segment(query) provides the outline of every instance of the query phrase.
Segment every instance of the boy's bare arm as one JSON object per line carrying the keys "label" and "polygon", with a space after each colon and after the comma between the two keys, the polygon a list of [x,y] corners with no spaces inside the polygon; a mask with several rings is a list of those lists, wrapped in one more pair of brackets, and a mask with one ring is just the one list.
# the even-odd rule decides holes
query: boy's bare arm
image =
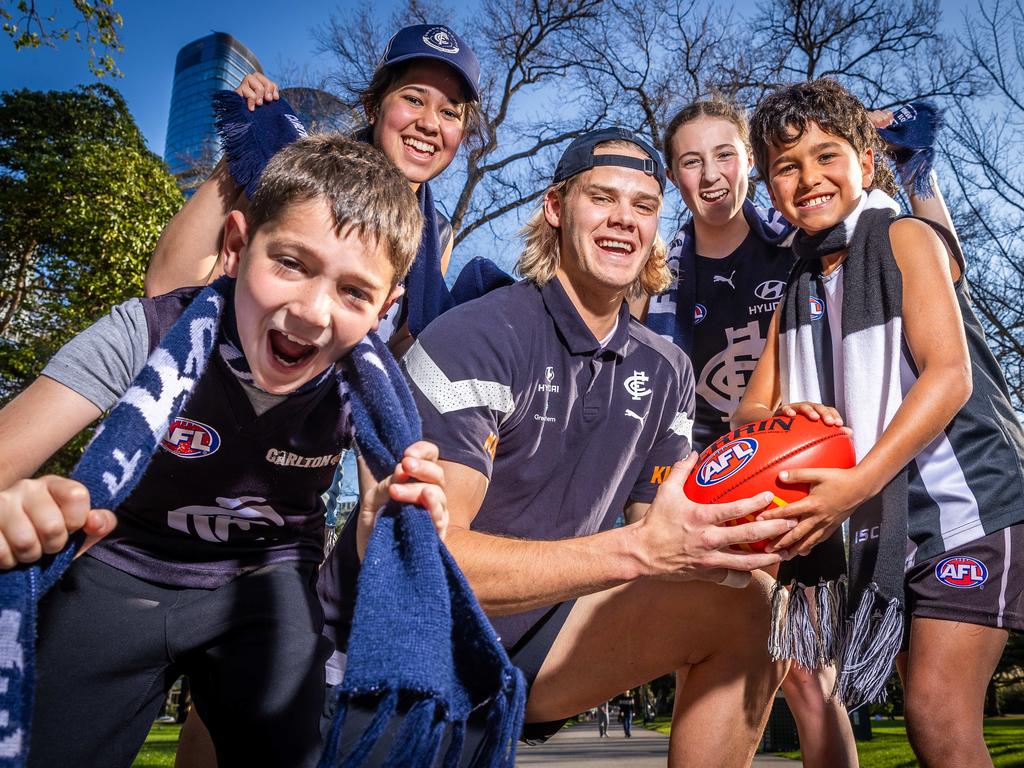
{"label": "boy's bare arm", "polygon": [[733,571],[748,571],[774,564],[780,557],[729,550],[731,544],[773,537],[788,528],[767,530],[759,522],[729,527],[720,523],[763,508],[768,499],[763,495],[726,505],[698,505],[686,499],[681,488],[696,456],[676,464],[653,503],[630,514],[633,524],[588,536],[550,541],[514,539],[477,532],[469,529],[484,499],[488,483],[486,476],[464,465],[442,461],[451,520],[446,544],[467,577],[484,610],[493,615],[511,614],[593,593],[633,580],[647,577],[722,582]]}
{"label": "boy's bare arm", "polygon": [[761,356],[752,374],[740,403],[730,420],[732,428],[754,421],[761,420],[770,417],[780,405],[780,388],[778,366],[778,336],[779,318],[782,302],[774,313],[768,329],[766,343]]}
{"label": "boy's bare arm", "polygon": [[775,544],[802,555],[841,524],[862,502],[881,491],[894,475],[935,438],[968,400],[972,389],[970,361],[961,315],[953,287],[954,276],[948,254],[935,232],[926,224],[912,219],[894,222],[889,232],[894,254],[903,276],[903,332],[920,374],[880,439],[852,470],[821,469],[795,470],[786,473],[785,483],[811,483],[811,495],[782,509],[765,512],[763,518],[770,519],[787,515],[802,518],[798,526]]}
{"label": "boy's bare arm", "polygon": [[100,409],[86,398],[64,385],[42,375],[0,411],[0,489],[5,489],[18,480],[31,477],[43,463],[73,437],[101,415]]}
{"label": "boy's bare arm", "polygon": [[91,509],[87,488],[74,481],[52,475],[26,480],[57,450],[82,429],[101,415],[99,408],[83,396],[47,377],[40,377],[0,411],[0,568],[10,568],[17,564],[34,562],[45,553],[53,554],[61,550],[67,541],[69,532],[84,529],[88,536],[86,547],[113,529],[116,520],[110,511]]}

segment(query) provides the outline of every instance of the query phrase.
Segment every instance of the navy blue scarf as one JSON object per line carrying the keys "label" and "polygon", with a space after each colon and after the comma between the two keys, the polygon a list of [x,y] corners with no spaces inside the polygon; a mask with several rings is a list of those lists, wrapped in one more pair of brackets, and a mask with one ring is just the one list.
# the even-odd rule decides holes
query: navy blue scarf
{"label": "navy blue scarf", "polygon": [[[689,217],[670,243],[667,264],[673,275],[672,281],[666,291],[650,299],[645,323],[651,330],[677,345],[689,356],[692,352],[696,295],[696,242],[693,218]],[[781,245],[793,231],[793,227],[775,210],[758,208],[749,199],[743,203],[743,214],[751,231],[764,242],[776,246]]]}
{"label": "navy blue scarf", "polygon": [[[378,702],[378,715],[360,743],[365,758],[401,700],[412,703],[395,756],[395,765],[426,768],[440,747],[438,734],[451,724],[458,735],[472,709],[487,707],[490,737],[481,756],[484,766],[512,766],[525,706],[526,686],[522,675],[510,662],[453,559],[439,541],[430,518],[419,508],[391,503],[382,514],[370,540],[360,580],[346,676],[332,734],[339,734],[346,710],[344,703],[357,697],[372,697]],[[220,334],[223,311],[234,281],[225,276],[201,291],[152,352],[145,366],[98,429],[71,477],[87,487],[93,508],[117,509],[142,477],[169,424],[184,407],[206,367]],[[0,767],[18,768],[26,762],[33,703],[37,603],[69,566],[84,537],[77,533],[61,553],[0,574],[0,679],[0,711],[7,719],[0,719]],[[419,420],[408,387],[382,342],[372,333],[350,353],[354,372],[348,386],[359,447],[378,479],[390,473],[407,445],[419,438]],[[456,739],[448,751],[448,765],[456,765],[463,745]],[[335,765],[334,754],[326,750],[321,765]],[[347,759],[345,766],[362,765],[359,753]]]}
{"label": "navy blue scarf", "polygon": [[916,196],[928,198],[934,194],[930,177],[935,158],[935,144],[938,133],[944,123],[943,112],[929,101],[914,101],[893,111],[893,122],[887,127],[877,131],[888,145],[894,159],[901,184],[905,188],[912,188]]}

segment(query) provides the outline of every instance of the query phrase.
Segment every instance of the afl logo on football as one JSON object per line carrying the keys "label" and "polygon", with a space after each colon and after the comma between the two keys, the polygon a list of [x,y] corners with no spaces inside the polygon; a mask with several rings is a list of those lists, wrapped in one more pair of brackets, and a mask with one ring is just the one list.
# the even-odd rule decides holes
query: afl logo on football
{"label": "afl logo on football", "polygon": [[818,297],[810,296],[809,299],[810,319],[813,321],[820,319],[823,315],[825,311],[824,303]]}
{"label": "afl logo on football", "polygon": [[960,589],[968,589],[982,586],[988,578],[988,569],[981,561],[973,557],[957,556],[944,559],[935,567],[935,576],[939,581],[948,586]]}
{"label": "afl logo on football", "polygon": [[755,290],[755,295],[759,298],[765,301],[776,301],[782,298],[787,284],[781,280],[768,280],[759,284]]}
{"label": "afl logo on football", "polygon": [[705,306],[699,303],[694,306],[694,323],[699,324],[707,315],[707,311]]}
{"label": "afl logo on football", "polygon": [[756,454],[758,447],[757,440],[750,438],[743,438],[728,443],[713,453],[703,461],[698,470],[696,480],[698,485],[706,487],[716,484],[735,474],[747,464]]}
{"label": "afl logo on football", "polygon": [[456,42],[454,35],[448,28],[442,26],[432,28],[424,35],[422,39],[425,44],[434,49],[447,54],[455,54],[459,52],[459,48]]}
{"label": "afl logo on football", "polygon": [[220,439],[218,434],[212,427],[196,421],[182,418],[176,418],[170,422],[167,432],[161,442],[161,447],[165,450],[185,459],[206,457],[216,452],[219,447]]}

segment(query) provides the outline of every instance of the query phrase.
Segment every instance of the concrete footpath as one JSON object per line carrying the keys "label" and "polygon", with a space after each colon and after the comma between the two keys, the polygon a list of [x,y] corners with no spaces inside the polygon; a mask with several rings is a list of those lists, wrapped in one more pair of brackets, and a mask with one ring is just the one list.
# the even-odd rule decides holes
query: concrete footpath
{"label": "concrete footpath", "polygon": [[[668,751],[668,736],[634,725],[631,739],[624,738],[621,725],[613,721],[607,737],[599,738],[596,722],[587,722],[564,729],[545,744],[537,746],[518,745],[516,767],[543,766],[547,768],[616,768],[623,765],[632,768],[665,768]],[[799,768],[799,762],[768,755],[755,755],[752,765],[756,768]]]}

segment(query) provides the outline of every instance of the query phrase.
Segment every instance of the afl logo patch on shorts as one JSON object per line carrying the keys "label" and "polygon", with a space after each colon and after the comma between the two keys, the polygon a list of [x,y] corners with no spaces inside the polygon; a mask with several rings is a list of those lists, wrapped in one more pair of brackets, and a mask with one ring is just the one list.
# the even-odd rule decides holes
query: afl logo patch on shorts
{"label": "afl logo patch on shorts", "polygon": [[220,438],[217,432],[211,427],[199,422],[183,418],[176,418],[170,422],[167,432],[160,445],[165,450],[185,459],[206,457],[216,452],[220,443]]}
{"label": "afl logo patch on shorts", "polygon": [[957,556],[944,559],[938,563],[935,569],[935,575],[938,580],[947,586],[960,589],[969,589],[982,586],[987,580],[989,574],[986,565],[976,558],[964,556]]}
{"label": "afl logo patch on shorts", "polygon": [[754,438],[743,438],[728,443],[717,450],[703,461],[698,470],[696,480],[697,484],[705,487],[717,484],[739,471],[753,458],[757,451],[758,443]]}
{"label": "afl logo patch on shorts", "polygon": [[821,299],[815,296],[810,296],[809,299],[810,318],[813,322],[819,319],[824,315],[825,309],[824,304]]}
{"label": "afl logo patch on shorts", "polygon": [[699,304],[695,304],[694,311],[694,323],[699,324],[706,317],[707,313],[706,307],[704,305],[697,303]]}

